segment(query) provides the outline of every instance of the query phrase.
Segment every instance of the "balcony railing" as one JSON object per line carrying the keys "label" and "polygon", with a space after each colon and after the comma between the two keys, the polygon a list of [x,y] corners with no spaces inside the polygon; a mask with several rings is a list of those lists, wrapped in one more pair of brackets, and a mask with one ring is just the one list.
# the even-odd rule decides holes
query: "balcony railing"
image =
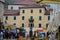
{"label": "balcony railing", "polygon": [[34,19],[29,19],[29,22],[34,22]]}

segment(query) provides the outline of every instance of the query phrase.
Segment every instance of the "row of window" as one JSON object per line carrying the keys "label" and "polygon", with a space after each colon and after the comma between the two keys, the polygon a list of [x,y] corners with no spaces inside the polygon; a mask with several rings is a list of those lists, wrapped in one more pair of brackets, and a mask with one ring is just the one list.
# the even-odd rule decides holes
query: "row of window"
{"label": "row of window", "polygon": [[[29,24],[29,27],[34,27],[34,24]],[[43,27],[41,26],[43,25],[39,24],[39,28]],[[22,27],[24,27],[24,23],[22,23]],[[48,24],[46,24],[46,29],[48,26]],[[13,24],[16,25],[16,23]]]}
{"label": "row of window", "polygon": [[[42,20],[42,16],[39,16],[39,20]],[[22,16],[22,20],[26,19],[24,18],[26,17]],[[8,16],[7,15],[5,19],[8,20]],[[30,16],[30,19],[33,19],[33,16]],[[14,16],[14,20],[16,20],[16,16]],[[48,20],[50,20],[50,16],[48,16]]]}
{"label": "row of window", "polygon": [[[33,13],[34,12],[32,8],[30,11],[30,13]],[[42,11],[43,10],[39,9],[39,13],[42,13]],[[25,13],[25,10],[22,10],[22,13]]]}
{"label": "row of window", "polygon": [[[39,9],[39,13],[42,13],[42,11],[43,10]],[[33,9],[32,10],[31,8],[30,13],[33,13]],[[25,13],[25,10],[22,10],[22,13]],[[10,8],[13,9],[13,7]],[[20,7],[19,8],[20,10]]]}

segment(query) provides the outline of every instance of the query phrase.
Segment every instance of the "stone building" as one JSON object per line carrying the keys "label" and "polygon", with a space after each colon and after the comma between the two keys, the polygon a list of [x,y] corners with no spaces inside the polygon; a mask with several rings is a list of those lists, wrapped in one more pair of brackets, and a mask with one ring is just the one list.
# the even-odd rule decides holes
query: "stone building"
{"label": "stone building", "polygon": [[1,22],[3,19],[4,7],[4,0],[0,0],[0,18]]}

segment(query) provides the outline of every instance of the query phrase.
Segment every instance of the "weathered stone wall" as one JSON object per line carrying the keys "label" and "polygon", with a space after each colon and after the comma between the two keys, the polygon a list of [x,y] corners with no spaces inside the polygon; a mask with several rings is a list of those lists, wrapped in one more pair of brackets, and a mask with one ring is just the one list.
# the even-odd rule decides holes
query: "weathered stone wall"
{"label": "weathered stone wall", "polygon": [[0,20],[4,21],[3,20],[3,19],[4,7],[3,3],[0,2]]}

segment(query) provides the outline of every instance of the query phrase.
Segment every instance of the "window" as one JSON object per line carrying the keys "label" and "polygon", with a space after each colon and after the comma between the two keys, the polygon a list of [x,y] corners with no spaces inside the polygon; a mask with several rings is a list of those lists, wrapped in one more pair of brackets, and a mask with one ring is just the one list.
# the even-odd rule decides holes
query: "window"
{"label": "window", "polygon": [[22,27],[24,27],[24,23],[22,23]]}
{"label": "window", "polygon": [[16,16],[14,16],[14,20],[16,20]]}
{"label": "window", "polygon": [[33,13],[33,10],[31,10],[31,13]]}
{"label": "window", "polygon": [[46,28],[48,28],[48,24],[46,24]]}
{"label": "window", "polygon": [[48,20],[50,20],[50,16],[48,16]]}
{"label": "window", "polygon": [[39,16],[39,20],[43,19],[41,18],[43,17]]}
{"label": "window", "polygon": [[34,27],[34,24],[29,24],[29,27]]}
{"label": "window", "polygon": [[42,13],[42,10],[40,8],[39,13]]}
{"label": "window", "polygon": [[25,13],[25,10],[22,10],[22,13]]}
{"label": "window", "polygon": [[39,24],[39,28],[41,28],[41,24]]}
{"label": "window", "polygon": [[34,24],[31,24],[31,27],[34,27]]}
{"label": "window", "polygon": [[13,9],[13,7],[10,8]]}
{"label": "window", "polygon": [[31,16],[30,19],[33,19],[33,16]]}
{"label": "window", "polygon": [[22,20],[24,20],[24,16],[22,16]]}
{"label": "window", "polygon": [[19,8],[20,10],[20,7]]}
{"label": "window", "polygon": [[8,20],[8,16],[6,16],[6,20]]}
{"label": "window", "polygon": [[15,25],[16,25],[16,23],[12,24]]}

